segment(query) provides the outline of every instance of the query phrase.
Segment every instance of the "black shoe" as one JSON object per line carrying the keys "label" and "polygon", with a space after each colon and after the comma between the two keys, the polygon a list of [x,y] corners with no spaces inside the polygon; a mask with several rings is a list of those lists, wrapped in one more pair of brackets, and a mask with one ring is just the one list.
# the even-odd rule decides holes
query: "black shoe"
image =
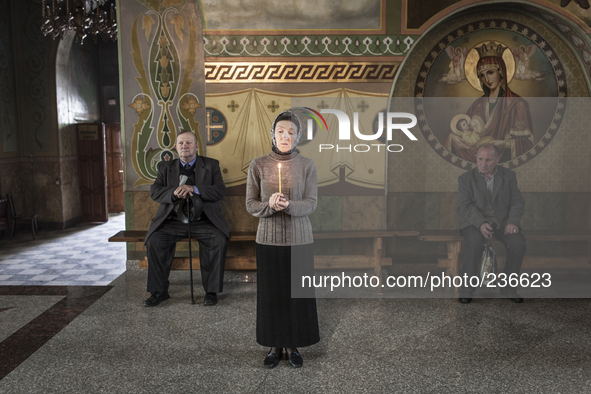
{"label": "black shoe", "polygon": [[588,0],[575,0],[580,7],[585,10],[590,8],[590,4],[589,4]]}
{"label": "black shoe", "polygon": [[266,357],[265,356],[264,363],[264,367],[270,369],[275,368],[279,363],[282,358],[282,353],[283,349],[279,349],[278,353],[273,353],[271,349]]}
{"label": "black shoe", "polygon": [[516,292],[518,291],[501,291],[501,296],[508,299],[513,302],[516,303],[523,303],[524,299]]}
{"label": "black shoe", "polygon": [[293,352],[289,353],[288,354],[288,360],[291,366],[295,368],[299,368],[303,366],[303,359],[297,350],[296,348]]}
{"label": "black shoe", "polygon": [[207,292],[204,298],[204,302],[203,302],[205,306],[213,306],[217,304],[218,302],[217,294],[212,292]]}
{"label": "black shoe", "polygon": [[468,297],[461,297],[458,299],[460,303],[465,304],[467,304],[471,302],[472,300],[472,298]]}
{"label": "black shoe", "polygon": [[151,307],[156,306],[160,304],[160,302],[164,301],[170,298],[169,294],[167,292],[163,293],[157,292],[153,292],[150,297],[143,302],[143,305],[147,307]]}

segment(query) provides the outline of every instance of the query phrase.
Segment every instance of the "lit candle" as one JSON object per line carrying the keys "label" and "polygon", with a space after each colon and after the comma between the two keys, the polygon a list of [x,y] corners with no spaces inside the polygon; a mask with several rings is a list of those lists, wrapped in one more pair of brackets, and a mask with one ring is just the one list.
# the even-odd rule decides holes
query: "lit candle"
{"label": "lit candle", "polygon": [[281,182],[282,184],[281,179],[281,165],[279,162],[278,166],[279,182],[279,193],[281,193]]}

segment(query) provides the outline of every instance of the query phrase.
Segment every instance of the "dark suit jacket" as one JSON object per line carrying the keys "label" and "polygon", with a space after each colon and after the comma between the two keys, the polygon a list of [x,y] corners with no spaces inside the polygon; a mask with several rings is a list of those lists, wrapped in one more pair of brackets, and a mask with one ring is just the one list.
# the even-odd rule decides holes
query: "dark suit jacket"
{"label": "dark suit jacket", "polygon": [[[195,166],[195,182],[201,196],[203,203],[203,210],[211,222],[229,238],[229,229],[224,216],[222,212],[220,204],[224,197],[225,193],[225,187],[219,166],[219,162],[217,160],[200,156],[197,156]],[[153,232],[163,224],[166,219],[171,213],[174,207],[172,200],[174,190],[179,186],[179,179],[180,171],[179,158],[168,162],[161,162],[159,165],[157,178],[151,188],[151,198],[160,205],[155,216],[150,224],[146,239],[147,240]]]}
{"label": "dark suit jacket", "polygon": [[479,229],[481,224],[486,221],[484,213],[493,209],[495,215],[503,227],[509,224],[520,226],[520,222],[524,212],[525,202],[517,186],[517,180],[515,172],[497,165],[497,172],[494,177],[492,199],[486,185],[486,180],[480,174],[477,167],[461,175],[458,179],[459,188],[458,203],[458,209],[460,216],[460,230],[472,225]]}

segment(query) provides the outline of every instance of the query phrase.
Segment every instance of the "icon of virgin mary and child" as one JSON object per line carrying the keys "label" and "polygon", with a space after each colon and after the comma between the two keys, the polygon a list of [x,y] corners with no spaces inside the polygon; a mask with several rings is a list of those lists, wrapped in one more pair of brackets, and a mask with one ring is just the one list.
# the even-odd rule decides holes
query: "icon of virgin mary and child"
{"label": "icon of virgin mary and child", "polygon": [[533,147],[533,125],[528,103],[508,87],[508,79],[507,68],[503,58],[504,46],[491,41],[477,48],[479,59],[476,66],[476,74],[485,95],[475,100],[466,113],[457,115],[451,120],[450,130],[444,143],[445,147],[461,158],[476,163],[476,154],[479,146],[485,143],[494,143],[499,149],[502,162],[514,159],[524,154]]}

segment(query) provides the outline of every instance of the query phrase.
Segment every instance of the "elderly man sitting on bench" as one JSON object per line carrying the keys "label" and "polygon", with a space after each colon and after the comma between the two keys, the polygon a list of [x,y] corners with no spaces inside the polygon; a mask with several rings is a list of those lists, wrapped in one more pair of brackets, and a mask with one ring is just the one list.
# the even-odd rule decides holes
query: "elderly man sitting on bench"
{"label": "elderly man sitting on bench", "polygon": [[[516,172],[497,165],[499,161],[500,155],[498,147],[492,144],[482,144],[478,150],[477,155],[477,167],[461,175],[458,179],[459,186],[458,209],[460,216],[460,231],[465,238],[463,254],[462,274],[469,278],[479,274],[478,270],[484,249],[485,241],[492,235],[504,245],[507,251],[507,256],[504,272],[507,276],[507,286],[501,288],[501,295],[517,303],[523,302],[523,298],[517,293],[516,289],[508,285],[509,275],[519,273],[526,250],[525,239],[519,228],[519,224],[524,213],[525,202],[517,185]],[[461,303],[470,303],[475,288],[470,286],[469,281],[461,287],[459,299]],[[500,285],[499,279],[495,284]]]}

